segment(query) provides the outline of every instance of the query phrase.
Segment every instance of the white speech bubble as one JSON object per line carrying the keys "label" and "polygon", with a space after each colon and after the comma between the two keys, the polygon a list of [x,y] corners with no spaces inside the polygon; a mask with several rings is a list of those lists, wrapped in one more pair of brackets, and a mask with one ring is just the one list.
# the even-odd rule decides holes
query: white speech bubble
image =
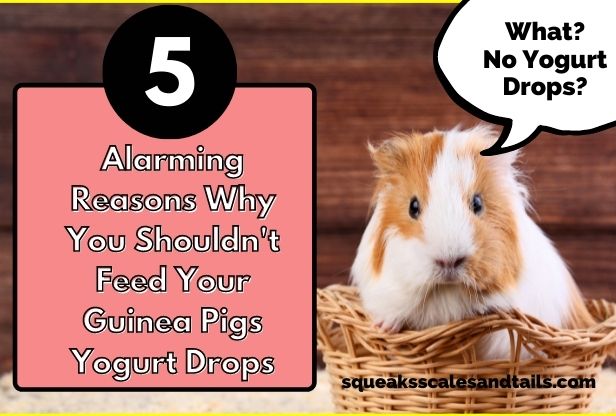
{"label": "white speech bubble", "polygon": [[616,4],[616,0],[466,0],[459,5],[446,22],[435,43],[434,62],[437,74],[451,97],[461,106],[478,117],[505,126],[501,135],[492,148],[482,151],[483,155],[493,155],[516,149],[530,142],[542,131],[570,135],[587,134],[616,125]]}

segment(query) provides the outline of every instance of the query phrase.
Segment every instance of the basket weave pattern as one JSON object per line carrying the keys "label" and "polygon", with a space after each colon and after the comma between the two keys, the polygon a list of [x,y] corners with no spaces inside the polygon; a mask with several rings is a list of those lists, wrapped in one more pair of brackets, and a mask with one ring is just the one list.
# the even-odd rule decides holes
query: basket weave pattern
{"label": "basket weave pattern", "polygon": [[[588,301],[586,306],[599,323],[591,328],[583,330],[565,330],[552,327],[517,311],[501,312],[418,331],[407,330],[396,334],[388,334],[376,329],[362,308],[355,288],[339,285],[317,290],[317,338],[330,378],[334,403],[338,412],[508,412],[581,412],[587,409],[591,399],[592,389],[553,388],[548,389],[508,388],[473,389],[418,388],[380,389],[367,389],[362,392],[352,388],[342,389],[342,378],[421,377],[504,377],[508,375],[522,377],[537,374],[543,377],[559,378],[596,377],[610,349],[616,341],[616,304],[601,300]],[[484,335],[501,330],[507,331],[511,346],[510,360],[479,360],[476,351],[477,343]],[[530,358],[521,359],[523,347],[530,353]]]}

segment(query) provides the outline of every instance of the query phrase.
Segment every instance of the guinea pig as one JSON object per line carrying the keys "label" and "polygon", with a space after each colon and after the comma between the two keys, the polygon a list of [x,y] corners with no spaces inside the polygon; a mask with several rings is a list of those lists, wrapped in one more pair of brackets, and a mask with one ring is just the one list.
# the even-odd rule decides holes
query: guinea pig
{"label": "guinea pig", "polygon": [[[386,331],[397,332],[403,328],[422,329],[487,313],[496,309],[517,309],[553,326],[565,328],[590,327],[594,321],[585,307],[582,297],[563,260],[551,242],[529,215],[528,192],[515,165],[517,152],[485,157],[479,154],[495,142],[497,136],[487,127],[480,126],[469,130],[434,131],[427,134],[399,135],[369,148],[377,172],[370,219],[361,239],[351,271],[351,278],[358,289],[363,306],[378,326]],[[508,336],[492,337],[484,352],[488,357],[508,357],[510,348]]]}

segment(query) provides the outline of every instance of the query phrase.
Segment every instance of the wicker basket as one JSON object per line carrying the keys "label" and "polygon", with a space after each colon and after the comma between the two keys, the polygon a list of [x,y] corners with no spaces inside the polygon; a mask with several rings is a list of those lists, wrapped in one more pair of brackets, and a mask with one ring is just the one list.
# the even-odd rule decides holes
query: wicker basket
{"label": "wicker basket", "polygon": [[[508,412],[581,412],[587,409],[591,400],[592,388],[580,389],[560,388],[540,389],[518,388],[459,389],[425,388],[367,389],[361,392],[355,388],[342,388],[342,378],[425,377],[475,377],[496,378],[516,375],[522,377],[536,374],[554,379],[561,377],[573,378],[597,376],[609,351],[616,341],[616,304],[600,300],[588,301],[587,306],[600,323],[586,330],[562,330],[544,324],[536,319],[518,312],[499,312],[489,315],[418,331],[407,330],[397,334],[387,334],[375,328],[360,306],[356,290],[350,286],[335,285],[317,291],[318,325],[318,347],[322,352],[330,378],[336,410],[342,412]],[[484,334],[503,329],[509,334],[512,354],[510,360],[479,361],[475,351],[477,342]],[[520,360],[522,346],[532,353],[530,359]]]}

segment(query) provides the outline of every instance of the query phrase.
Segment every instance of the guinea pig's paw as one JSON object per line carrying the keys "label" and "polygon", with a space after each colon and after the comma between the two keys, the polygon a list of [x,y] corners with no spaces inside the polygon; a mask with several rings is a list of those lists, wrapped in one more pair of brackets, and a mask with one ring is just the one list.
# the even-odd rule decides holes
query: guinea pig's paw
{"label": "guinea pig's paw", "polygon": [[381,331],[389,334],[393,334],[397,333],[401,331],[403,327],[403,323],[401,322],[392,322],[378,321],[374,323],[374,325],[377,329]]}

